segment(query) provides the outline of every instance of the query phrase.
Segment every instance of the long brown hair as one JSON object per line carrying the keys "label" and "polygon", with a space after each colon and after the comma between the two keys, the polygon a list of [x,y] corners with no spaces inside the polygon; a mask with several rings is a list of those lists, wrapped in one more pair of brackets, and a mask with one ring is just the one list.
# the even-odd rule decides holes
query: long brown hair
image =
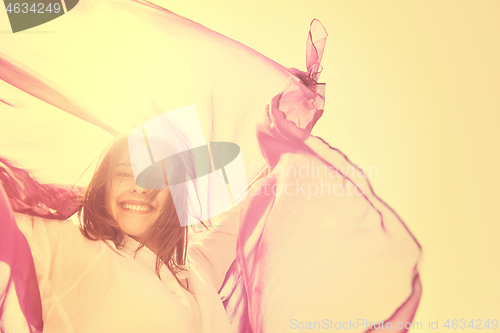
{"label": "long brown hair", "polygon": [[[125,234],[120,228],[117,222],[106,209],[108,187],[112,178],[111,170],[117,165],[119,153],[123,150],[128,148],[128,142],[127,137],[120,137],[104,152],[91,181],[84,194],[81,207],[78,215],[80,219],[80,230],[85,237],[94,241],[100,240],[104,241],[111,240],[118,249],[123,249]],[[166,204],[161,209],[160,215],[141,243],[136,252],[146,245],[153,244],[158,248],[155,269],[160,280],[160,270],[163,263],[171,271],[181,286],[188,290],[179,280],[175,273],[185,269],[180,267],[186,263],[188,231],[186,226],[182,227],[179,219],[183,217],[178,216],[171,193],[169,193]],[[160,190],[150,190],[149,195],[153,201]],[[187,210],[183,210],[180,214],[187,214]],[[187,201],[187,193],[185,196]]]}

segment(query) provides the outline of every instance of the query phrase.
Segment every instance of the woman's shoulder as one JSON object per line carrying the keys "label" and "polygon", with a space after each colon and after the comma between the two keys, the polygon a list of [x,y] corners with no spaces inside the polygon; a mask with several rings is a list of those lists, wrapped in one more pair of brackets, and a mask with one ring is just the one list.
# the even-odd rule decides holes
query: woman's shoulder
{"label": "woman's shoulder", "polygon": [[80,230],[79,224],[70,219],[66,220],[58,220],[50,219],[14,212],[14,217],[18,227],[24,235],[32,250],[37,250],[54,254],[61,251],[70,252],[76,254],[89,254],[101,248],[102,244],[98,241],[93,241],[84,237]]}
{"label": "woman's shoulder", "polygon": [[33,233],[48,232],[58,234],[64,233],[68,234],[73,233],[75,229],[79,229],[78,225],[71,220],[61,220],[49,219],[30,215],[17,212],[13,212],[13,215],[19,228],[22,231],[28,233],[28,232]]}
{"label": "woman's shoulder", "polygon": [[25,236],[43,233],[53,233],[57,234],[64,233],[72,233],[75,227],[74,223],[70,220],[56,220],[39,217],[21,213],[17,212],[13,212],[13,215],[16,221],[18,228],[22,231]]}

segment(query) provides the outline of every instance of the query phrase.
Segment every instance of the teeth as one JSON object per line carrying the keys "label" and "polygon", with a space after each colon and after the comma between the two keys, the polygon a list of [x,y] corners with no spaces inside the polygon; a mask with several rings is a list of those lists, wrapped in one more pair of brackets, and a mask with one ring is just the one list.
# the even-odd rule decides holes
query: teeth
{"label": "teeth", "polygon": [[126,204],[122,204],[122,206],[125,210],[126,209],[137,211],[144,211],[148,212],[152,210],[152,209],[150,206],[146,205],[142,205]]}

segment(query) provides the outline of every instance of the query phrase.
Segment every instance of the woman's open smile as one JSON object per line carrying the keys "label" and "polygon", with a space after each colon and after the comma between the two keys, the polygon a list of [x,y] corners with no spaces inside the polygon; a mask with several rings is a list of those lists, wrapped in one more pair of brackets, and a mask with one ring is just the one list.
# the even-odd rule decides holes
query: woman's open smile
{"label": "woman's open smile", "polygon": [[127,200],[120,203],[119,202],[119,207],[120,207],[125,211],[129,213],[142,214],[147,214],[153,212],[154,208],[147,202],[131,200]]}

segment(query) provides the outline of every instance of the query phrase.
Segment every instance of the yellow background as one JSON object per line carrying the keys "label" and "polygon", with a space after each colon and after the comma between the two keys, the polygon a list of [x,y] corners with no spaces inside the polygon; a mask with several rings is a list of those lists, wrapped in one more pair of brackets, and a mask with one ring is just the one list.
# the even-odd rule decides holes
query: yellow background
{"label": "yellow background", "polygon": [[[443,327],[445,319],[496,319],[500,320],[500,220],[498,212],[500,205],[499,149],[500,133],[500,2],[491,0],[482,1],[446,0],[392,1],[388,0],[278,1],[213,1],[199,0],[186,2],[158,0],[158,4],[247,45],[285,66],[305,70],[305,43],[310,21],[314,18],[321,20],[329,34],[322,64],[324,68],[320,81],[327,83],[325,113],[313,132],[341,150],[357,165],[377,168],[378,174],[372,169],[371,181],[377,194],[397,211],[424,248],[420,268],[424,291],[415,321],[423,322],[424,331],[428,331],[428,322],[439,319],[439,331],[448,331]],[[469,328],[457,332],[473,331]]]}
{"label": "yellow background", "polygon": [[[415,321],[422,321],[425,332],[429,321],[439,320],[440,331],[447,331],[443,326],[445,319],[496,319],[500,320],[500,219],[497,211],[500,206],[500,180],[498,176],[500,131],[500,2],[496,0],[465,1],[461,0],[342,0],[260,1],[156,0],[155,2],[179,14],[243,43],[285,66],[305,70],[305,44],[310,21],[314,18],[321,20],[329,34],[322,64],[324,68],[320,81],[327,83],[325,113],[313,132],[344,152],[355,163],[368,169],[372,166],[371,181],[376,193],[396,210],[422,245],[423,253],[420,269],[424,291]],[[7,29],[6,15],[1,13],[2,31]]]}

